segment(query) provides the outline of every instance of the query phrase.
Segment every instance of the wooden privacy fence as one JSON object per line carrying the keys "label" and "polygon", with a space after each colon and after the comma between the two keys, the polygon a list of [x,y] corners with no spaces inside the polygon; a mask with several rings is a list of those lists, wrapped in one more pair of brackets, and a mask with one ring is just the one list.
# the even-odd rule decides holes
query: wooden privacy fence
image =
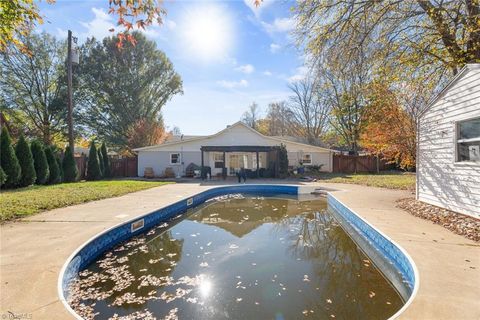
{"label": "wooden privacy fence", "polygon": [[86,174],[87,161],[87,157],[84,155],[80,155],[82,156],[76,156],[74,157],[78,171],[79,175],[79,179],[81,180],[85,178]]}
{"label": "wooden privacy fence", "polygon": [[[112,177],[137,177],[137,157],[130,157],[126,158],[117,159],[109,158],[110,165],[110,169]],[[88,158],[84,155],[79,156],[75,156],[75,160],[79,174],[79,179],[84,179],[86,175],[86,171]]]}
{"label": "wooden privacy fence", "polygon": [[344,173],[379,172],[377,171],[387,170],[391,168],[391,165],[387,164],[386,161],[381,159],[376,156],[370,155],[355,156],[349,155],[333,154],[333,172]]}
{"label": "wooden privacy fence", "polygon": [[138,161],[137,157],[127,157],[129,158],[114,159],[110,159],[110,163],[111,173],[113,177],[136,177],[137,175],[137,165]]}

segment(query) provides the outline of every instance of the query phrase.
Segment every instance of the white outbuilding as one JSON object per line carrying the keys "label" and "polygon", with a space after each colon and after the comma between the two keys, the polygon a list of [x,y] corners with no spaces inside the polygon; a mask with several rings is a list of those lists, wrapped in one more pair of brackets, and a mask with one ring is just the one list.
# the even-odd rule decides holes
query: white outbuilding
{"label": "white outbuilding", "polygon": [[417,186],[416,195],[418,200],[437,206],[475,217],[480,218],[480,64],[467,64],[429,104],[419,123],[417,178]]}
{"label": "white outbuilding", "polygon": [[198,167],[209,167],[213,176],[232,176],[241,169],[253,172],[253,174],[260,176],[278,166],[278,159],[275,155],[275,150],[282,145],[286,147],[289,167],[301,166],[306,167],[316,166],[321,171],[331,172],[333,166],[332,162],[334,151],[326,148],[292,141],[279,137],[266,136],[253,129],[241,122],[237,122],[212,135],[206,136],[191,136],[172,139],[162,144],[134,149],[138,156],[138,176],[144,176],[148,170],[154,176],[165,176],[166,172],[172,172],[177,177],[186,175],[187,167],[192,163]]}

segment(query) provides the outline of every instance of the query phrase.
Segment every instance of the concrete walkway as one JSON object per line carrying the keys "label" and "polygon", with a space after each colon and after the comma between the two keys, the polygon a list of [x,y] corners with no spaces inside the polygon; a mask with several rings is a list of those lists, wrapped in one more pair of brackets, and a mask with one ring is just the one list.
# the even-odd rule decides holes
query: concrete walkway
{"label": "concrete walkway", "polygon": [[[68,257],[75,249],[97,233],[121,222],[151,211],[215,186],[214,184],[200,185],[196,183],[183,183],[159,187],[119,197],[53,210],[19,221],[0,225],[0,282],[0,319],[9,319],[9,312],[18,315],[24,315],[23,319],[67,319],[72,318],[59,300],[57,293],[57,282],[60,270]],[[480,245],[455,234],[430,222],[414,217],[395,207],[395,200],[409,196],[409,192],[341,184],[310,184],[338,189],[335,196],[406,249],[416,263],[420,274],[420,289],[414,301],[401,318],[409,319],[480,319]]]}

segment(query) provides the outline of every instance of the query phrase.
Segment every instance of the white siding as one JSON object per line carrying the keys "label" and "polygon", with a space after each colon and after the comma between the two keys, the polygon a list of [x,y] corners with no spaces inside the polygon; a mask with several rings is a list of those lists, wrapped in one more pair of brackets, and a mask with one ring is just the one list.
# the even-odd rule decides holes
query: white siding
{"label": "white siding", "polygon": [[[144,176],[144,171],[146,167],[152,168],[155,176],[163,176],[166,168],[169,167],[173,169],[175,173],[181,176],[185,175],[185,170],[188,165],[193,162],[198,165],[201,163],[201,155],[200,151],[192,152],[185,152],[181,150],[171,151],[161,151],[139,152],[138,155],[138,176]],[[170,154],[177,152],[181,154],[181,164],[171,165],[170,162]]]}
{"label": "white siding", "polygon": [[480,117],[480,70],[478,66],[469,69],[447,89],[441,98],[433,103],[420,121],[418,172],[417,189],[417,196],[419,200],[438,206],[480,218],[480,163],[461,163],[455,162],[456,142],[456,121]]}

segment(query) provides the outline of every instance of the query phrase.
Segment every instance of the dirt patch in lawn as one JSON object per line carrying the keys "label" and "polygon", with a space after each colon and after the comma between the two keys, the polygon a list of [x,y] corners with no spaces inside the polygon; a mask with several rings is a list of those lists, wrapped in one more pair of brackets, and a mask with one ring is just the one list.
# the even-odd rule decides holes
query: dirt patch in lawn
{"label": "dirt patch in lawn", "polygon": [[397,206],[415,216],[434,222],[455,233],[477,242],[480,242],[480,220],[475,218],[471,217],[438,207],[418,201],[412,198],[407,198],[405,199],[401,199],[397,201]]}

